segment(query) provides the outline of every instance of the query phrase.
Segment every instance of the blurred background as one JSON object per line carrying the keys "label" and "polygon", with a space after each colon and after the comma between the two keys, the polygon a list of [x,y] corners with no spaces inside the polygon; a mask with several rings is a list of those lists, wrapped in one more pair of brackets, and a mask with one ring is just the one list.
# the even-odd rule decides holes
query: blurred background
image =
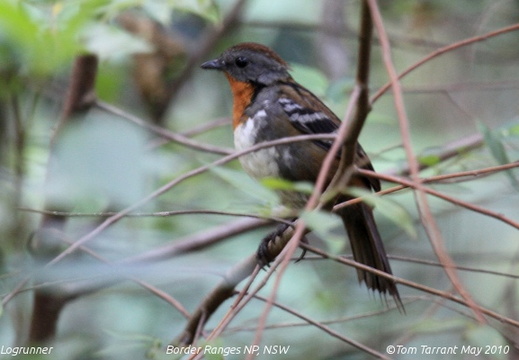
{"label": "blurred background", "polygon": [[[25,356],[29,359],[180,359],[164,353],[164,346],[181,334],[187,321],[181,309],[190,314],[230,268],[255,252],[261,239],[273,228],[253,218],[274,216],[279,206],[274,190],[247,177],[236,160],[189,177],[189,173],[232,152],[233,142],[230,127],[231,95],[224,75],[200,70],[199,65],[237,42],[254,41],[270,46],[291,64],[293,77],[323,99],[342,119],[355,81],[361,0],[167,0],[91,0],[57,1],[9,0],[0,3],[0,214],[2,310],[0,320],[0,344],[6,347],[34,344],[53,346],[52,356]],[[393,359],[443,359],[442,355],[386,353],[387,345],[415,346],[496,346],[481,359],[518,359],[519,195],[518,171],[512,169],[483,173],[478,170],[518,161],[519,145],[519,31],[505,31],[444,53],[418,67],[402,80],[412,146],[427,177],[472,170],[474,175],[431,183],[428,187],[486,212],[476,211],[432,196],[428,198],[448,253],[458,267],[459,280],[477,304],[496,313],[481,324],[471,309],[416,288],[398,285],[407,311],[403,314],[357,283],[356,270],[312,255],[287,267],[275,301]],[[391,44],[392,58],[399,73],[443,47],[519,23],[519,2],[514,0],[396,0],[378,3]],[[421,222],[412,190],[403,190],[377,199],[377,221],[396,276],[459,296],[440,265]],[[269,313],[260,345],[290,346],[287,354],[258,357],[277,359],[366,359],[372,356],[277,307]],[[391,90],[377,96],[360,139],[378,172],[407,176],[407,163]],[[213,344],[242,347],[252,344],[266,303],[253,299]],[[316,235],[309,235],[310,243],[334,254],[351,254],[334,217],[313,224]],[[370,73],[372,95],[389,80],[375,32]],[[213,314],[205,329],[213,329],[229,309],[231,298]],[[128,216],[115,220],[109,216],[136,204]],[[83,247],[68,254],[61,253],[79,239]],[[259,293],[267,298],[272,291],[273,277]],[[243,355],[207,356],[208,359],[242,359]],[[168,191],[158,194],[153,191],[169,184]],[[474,358],[457,352],[460,359]],[[226,229],[227,236],[216,235]]]}

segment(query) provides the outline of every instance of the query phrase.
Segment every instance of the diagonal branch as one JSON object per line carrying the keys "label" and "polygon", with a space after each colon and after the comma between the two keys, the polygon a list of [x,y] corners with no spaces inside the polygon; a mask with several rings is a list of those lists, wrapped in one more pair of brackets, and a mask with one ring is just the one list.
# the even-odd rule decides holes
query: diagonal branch
{"label": "diagonal branch", "polygon": [[[306,231],[306,225],[300,218],[296,223],[294,228],[287,228],[280,237],[280,238],[270,242],[268,248],[269,254],[269,258],[275,258],[284,250],[284,257],[281,262],[277,262],[271,267],[275,268],[279,265],[278,271],[271,294],[266,304],[264,312],[260,319],[257,332],[253,344],[259,344],[264,329],[266,325],[267,316],[272,308],[275,297],[285,271],[290,261]],[[337,154],[342,146],[344,153],[352,150],[347,148],[343,141],[348,135],[350,127],[347,121],[344,121],[338,129],[337,136],[332,145],[323,162],[312,193],[305,206],[305,211],[310,211],[320,206],[319,202],[325,186],[327,175]],[[353,106],[360,98],[361,89],[356,87],[350,99],[346,118],[348,119],[353,110]],[[346,171],[346,175],[342,176],[340,181],[347,181],[349,175],[351,176],[352,171]],[[346,160],[343,164],[342,169],[346,169],[351,168],[351,164],[348,164]],[[352,145],[356,148],[356,141]],[[362,124],[365,119],[361,119]],[[330,185],[335,186],[335,184]]]}
{"label": "diagonal branch", "polygon": [[233,153],[233,149],[224,148],[213,145],[200,143],[185,136],[171,131],[160,126],[154,125],[132,114],[130,114],[110,104],[100,101],[96,101],[95,105],[99,108],[107,112],[127,120],[152,132],[166,139],[176,142],[189,148],[215,154],[228,155]]}
{"label": "diagonal branch", "polygon": [[[372,31],[371,19],[368,7],[364,4],[363,8],[361,28],[362,35],[359,51],[359,64],[357,77],[359,84],[355,88],[351,96],[348,108],[346,112],[346,119],[339,128],[332,146],[324,160],[312,194],[305,207],[306,211],[319,207],[319,202],[326,183],[326,175],[330,170],[337,153],[344,147],[343,152],[352,155],[344,159],[341,169],[352,168],[357,141],[369,109],[368,87],[367,82],[369,78],[369,59]],[[298,220],[294,228],[289,227],[274,241],[270,242],[268,250],[271,258],[275,258],[284,250],[284,259],[278,259],[272,267],[274,269],[278,266],[275,284],[257,328],[256,336],[253,343],[258,344],[261,338],[267,316],[273,306],[274,298],[284,272],[302,237],[306,231],[304,221]],[[195,313],[195,318],[188,323],[184,332],[179,339],[180,343],[187,344],[192,342],[194,338],[195,323],[198,327],[200,321],[206,321],[211,314],[207,313],[207,309],[215,309],[213,301],[217,297],[224,300],[231,294],[228,281],[224,280],[213,292],[213,295],[206,298]],[[237,267],[250,270],[249,276],[253,269],[252,265],[256,263],[256,259],[249,257],[245,262],[248,266],[241,265]],[[356,117],[350,122],[348,120],[353,112],[354,103],[357,107]],[[347,176],[351,176],[352,171],[349,171]]]}
{"label": "diagonal branch", "polygon": [[[83,115],[93,106],[96,97],[94,88],[98,65],[97,55],[86,54],[76,57],[70,78],[70,82],[63,107],[61,118],[52,136],[50,147],[54,146],[62,133],[63,129],[73,121],[80,121]],[[46,289],[42,290],[38,289],[34,294],[34,301],[30,332],[28,342],[37,343],[47,341],[53,337],[55,333],[59,316],[62,309],[73,296],[50,292]],[[64,216],[58,216],[50,214],[43,214],[38,229],[31,241],[30,247],[33,257],[42,259],[49,254],[56,254],[59,248],[58,241],[52,234],[64,228],[68,218]],[[55,208],[51,198],[46,198],[44,208],[49,209]],[[49,167],[46,182],[52,181],[52,174]],[[53,160],[52,151],[48,163],[50,165]]]}
{"label": "diagonal branch", "polygon": [[238,151],[232,154],[223,157],[211,163],[207,164],[183,174],[152,192],[143,198],[112,216],[108,218],[91,231],[80,238],[68,248],[46,264],[51,266],[61,261],[80,247],[94,238],[107,228],[116,223],[129,214],[188,179],[203,173],[207,171],[213,167],[222,165],[234,160],[243,155],[273,146],[286,144],[299,141],[305,141],[323,139],[334,139],[336,135],[330,134],[313,134],[309,135],[302,135],[286,138],[279,139],[267,142],[261,143],[242,151]]}
{"label": "diagonal branch", "polygon": [[[352,154],[342,160],[338,170],[340,183],[347,182],[353,171],[344,171],[353,167],[357,144],[357,140],[369,110],[368,90],[367,82],[369,78],[369,60],[372,30],[371,19],[368,8],[364,2],[362,9],[361,34],[359,53],[359,64],[357,78],[359,82],[352,93],[346,115],[346,120],[342,123],[337,132],[337,136],[324,160],[317,178],[314,189],[304,209],[311,210],[319,206],[320,199],[325,187],[327,175],[330,171],[334,159],[342,147],[345,154]],[[264,312],[260,318],[253,344],[259,344],[266,324],[266,319],[271,310],[283,275],[305,232],[306,227],[305,222],[298,220],[294,229],[288,227],[279,238],[270,242],[268,248],[270,258],[276,258],[283,250],[284,254],[283,260],[274,263],[273,268],[279,266],[271,295],[266,304]],[[354,103],[357,107],[357,114],[351,122],[347,121],[352,113]],[[343,176],[341,172],[346,172]]]}
{"label": "diagonal branch", "polygon": [[[338,174],[344,174],[347,169],[353,168],[358,140],[368,114],[371,110],[371,106],[369,100],[369,84],[370,64],[373,30],[373,25],[370,10],[364,0],[362,3],[358,53],[356,77],[356,87],[359,92],[356,102],[356,112],[353,120],[350,122],[345,135],[343,145],[343,150],[341,158],[341,165],[338,170]],[[342,183],[346,184],[351,176],[350,172],[347,179],[342,179]]]}
{"label": "diagonal branch", "polygon": [[[519,223],[501,214],[493,212],[474,204],[446,195],[441,192],[422,185],[420,188],[421,191],[472,211],[480,213],[499,220],[519,230]],[[384,174],[376,173],[372,171],[361,169],[359,169],[359,172],[367,176],[373,176],[388,181],[401,184],[398,190],[394,188],[382,191],[386,193],[400,190],[406,187],[418,190],[418,187],[415,182],[407,180],[403,178]],[[507,169],[519,167],[519,163],[514,163],[500,166],[501,169]],[[339,208],[349,205],[354,202],[361,201],[361,198],[357,198],[346,202],[337,206]],[[432,179],[423,179],[422,182],[431,182]],[[439,176],[439,178],[445,178],[445,176]]]}
{"label": "diagonal branch", "polygon": [[170,101],[174,102],[182,87],[190,78],[194,70],[197,69],[202,61],[206,56],[214,47],[216,43],[236,25],[247,0],[237,0],[233,5],[230,11],[219,25],[208,30],[201,42],[197,47],[196,51],[192,53],[182,73],[175,81],[168,90],[169,92]]}
{"label": "diagonal branch", "polygon": [[[503,28],[470,38],[459,41],[440,48],[430,54],[405,70],[398,76],[399,81],[401,79],[416,69],[420,67],[425,63],[443,54],[478,42],[485,41],[493,37],[499,36],[507,33],[519,30],[519,24],[514,24]],[[377,100],[392,87],[392,82],[389,82],[383,86],[372,96],[371,101],[373,103]]]}
{"label": "diagonal branch", "polygon": [[237,285],[251,275],[257,267],[256,255],[254,253],[231,268],[224,276],[220,282],[202,301],[197,307],[188,321],[182,332],[172,343],[177,346],[185,346],[193,343],[200,329],[202,329],[213,313],[219,308],[222,303],[234,295],[235,289]]}
{"label": "diagonal branch", "polygon": [[366,0],[372,12],[375,25],[377,29],[382,50],[383,60],[388,73],[393,91],[395,106],[398,116],[403,143],[409,166],[411,178],[416,188],[415,194],[417,205],[421,218],[423,226],[430,240],[437,257],[444,267],[446,273],[449,278],[458,292],[466,301],[481,323],[486,322],[478,307],[472,298],[469,292],[465,289],[458,276],[454,266],[454,262],[447,253],[442,235],[432,214],[419,174],[420,169],[412,148],[410,140],[409,123],[405,108],[401,86],[396,70],[392,61],[390,44],[376,0]]}
{"label": "diagonal branch", "polygon": [[[470,308],[476,313],[483,314],[493,318],[499,321],[513,326],[519,329],[519,321],[502,315],[493,311],[476,304],[472,304],[463,297],[459,297],[447,292],[439,290],[411,281],[391,275],[379,270],[370,267],[349,259],[340,256],[336,256],[325,252],[317,248],[305,244],[301,244],[302,247],[320,256],[343,264],[375,273],[380,276],[390,279],[400,284],[443,298]],[[476,312],[472,306],[476,306],[477,310]]]}

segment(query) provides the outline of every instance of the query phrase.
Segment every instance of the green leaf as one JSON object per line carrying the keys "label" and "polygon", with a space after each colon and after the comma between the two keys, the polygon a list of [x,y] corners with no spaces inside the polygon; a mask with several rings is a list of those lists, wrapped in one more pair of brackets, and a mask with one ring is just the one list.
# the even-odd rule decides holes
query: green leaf
{"label": "green leaf", "polygon": [[507,129],[507,135],[519,135],[519,125],[514,125]]}
{"label": "green leaf", "polygon": [[[483,123],[479,121],[477,124],[480,131],[483,135],[484,141],[488,147],[492,155],[497,162],[502,165],[510,163],[509,159],[504,146],[502,142],[502,139],[496,131],[493,131],[487,126]],[[507,170],[506,173],[509,179],[512,186],[517,190],[519,190],[519,182],[514,175],[513,170]]]}
{"label": "green leaf", "polygon": [[417,236],[416,230],[414,226],[413,220],[405,208],[395,202],[377,195],[366,190],[355,187],[347,188],[347,192],[352,195],[357,197],[361,197],[363,201],[372,206],[375,207],[378,212],[400,227],[412,238],[416,238]]}
{"label": "green leaf", "polygon": [[448,320],[442,319],[428,318],[424,320],[419,322],[413,327],[413,331],[416,333],[432,334],[437,333],[444,333],[449,331],[453,331],[465,328],[467,323],[467,321],[463,319],[454,319]]}
{"label": "green leaf", "polygon": [[219,353],[212,354],[208,351],[207,353],[204,353],[207,360],[225,360],[224,355],[222,354],[217,354]]}
{"label": "green leaf", "polygon": [[438,164],[441,160],[439,156],[430,154],[432,155],[426,155],[420,156],[419,155],[418,160],[422,165],[431,166]]}
{"label": "green leaf", "polygon": [[470,327],[469,329],[465,334],[466,338],[471,344],[478,345],[492,344],[495,345],[502,345],[506,344],[506,342],[502,335],[495,329],[493,327],[486,325],[478,325],[480,326]]}
{"label": "green leaf", "polygon": [[124,351],[130,349],[135,352],[141,352],[155,345],[156,339],[148,335],[136,333],[125,332],[117,330],[103,329],[103,331],[113,341],[107,346],[101,348],[95,352],[96,357],[106,357],[110,358],[117,354],[119,354]]}
{"label": "green leaf", "polygon": [[332,82],[331,82],[329,86],[326,91],[326,98],[327,98],[336,103],[339,103],[345,100],[345,98],[348,98],[353,89],[355,85],[354,79],[349,77],[345,77]]}
{"label": "green leaf", "polygon": [[97,96],[104,101],[113,103],[117,102],[123,87],[127,85],[127,78],[126,80],[127,69],[119,64],[107,62],[100,63],[95,86]]}
{"label": "green leaf", "polygon": [[254,198],[259,200],[263,203],[271,204],[275,204],[279,202],[277,194],[269,189],[265,187],[242,171],[232,169],[225,167],[215,167],[210,170],[222,179],[241,191]]}
{"label": "green leaf", "polygon": [[88,32],[84,35],[85,46],[89,51],[97,54],[103,60],[120,61],[128,59],[130,55],[138,53],[149,53],[152,49],[149,43],[127,32],[108,24],[96,23],[88,27]]}
{"label": "green leaf", "polygon": [[121,340],[127,342],[131,342],[152,343],[156,340],[152,336],[140,333],[125,332],[123,331],[107,329],[102,330],[109,336],[118,340]]}
{"label": "green leaf", "polygon": [[293,68],[291,72],[293,77],[300,83],[304,86],[308,88],[317,95],[322,96],[325,94],[329,83],[325,75],[321,72],[315,68],[298,64],[292,64],[291,68]]}
{"label": "green leaf", "polygon": [[221,19],[221,13],[216,3],[212,0],[171,0],[167,1],[163,0],[134,0],[130,2],[123,3],[127,8],[140,7],[153,19],[167,26],[171,21],[171,16],[173,11],[178,11],[192,13],[205,19],[210,22],[215,23]]}
{"label": "green leaf", "polygon": [[496,132],[501,136],[501,138],[505,139],[512,136],[515,136],[519,135],[519,116],[516,116],[509,121],[503,124],[494,130]]}
{"label": "green leaf", "polygon": [[275,190],[282,190],[295,191],[308,194],[311,194],[313,190],[313,185],[308,182],[294,182],[287,180],[279,178],[273,177],[268,177],[260,180],[261,184],[262,184],[270,189]]}
{"label": "green leaf", "polygon": [[327,212],[319,210],[315,210],[311,211],[305,211],[300,214],[300,218],[305,222],[306,226],[321,238],[327,245],[331,253],[336,254],[340,253],[343,249],[345,243],[344,240],[344,236],[334,232],[336,230],[342,226],[342,222],[337,215]]}
{"label": "green leaf", "polygon": [[68,204],[75,206],[81,203],[88,204],[94,204],[98,201],[120,204],[130,204],[143,197],[144,174],[141,165],[146,163],[144,148],[145,144],[145,133],[140,129],[107,114],[91,112],[84,118],[65,128],[62,135],[56,143],[53,161],[48,190],[50,195],[57,203]]}
{"label": "green leaf", "polygon": [[201,344],[202,351],[204,356],[207,360],[225,360],[225,356],[230,355],[226,352],[232,347],[226,345],[220,338],[215,339]]}
{"label": "green leaf", "polygon": [[485,143],[489,148],[494,158],[501,164],[505,164],[509,162],[509,160],[503,145],[499,136],[483,123],[478,121],[478,127],[480,131],[483,135]]}
{"label": "green leaf", "polygon": [[93,10],[91,6],[78,8],[74,11],[67,12],[65,16],[61,16],[62,8],[55,5],[52,9],[48,6],[37,7],[24,4],[12,4],[8,2],[0,2],[0,68],[6,64],[17,67],[21,72],[38,75],[46,75],[61,68],[83,49],[78,39],[79,35],[85,23],[91,19]]}
{"label": "green leaf", "polygon": [[492,356],[491,359],[506,359],[510,358],[506,354],[509,352],[504,348],[509,344],[498,331],[492,327],[488,325],[480,325],[471,327],[464,334],[468,344],[473,346],[478,347],[483,349],[482,354],[486,350],[490,352]]}
{"label": "green leaf", "polygon": [[179,4],[179,6],[182,10],[191,12],[204,18],[209,21],[214,23],[218,22],[221,18],[221,14],[215,2],[211,0],[181,0],[183,1],[174,0],[173,3],[175,4]]}

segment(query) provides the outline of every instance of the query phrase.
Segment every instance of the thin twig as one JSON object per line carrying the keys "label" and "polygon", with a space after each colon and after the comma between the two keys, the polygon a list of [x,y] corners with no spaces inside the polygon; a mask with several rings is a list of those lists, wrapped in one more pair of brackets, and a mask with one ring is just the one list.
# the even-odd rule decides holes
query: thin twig
{"label": "thin twig", "polygon": [[[513,279],[519,279],[519,275],[510,273],[478,268],[465,266],[456,265],[455,268],[458,270],[470,272],[475,272],[483,274],[491,275]],[[394,260],[403,262],[420,264],[432,266],[437,267],[442,267],[441,263],[435,261],[417,258],[405,256],[395,255],[388,254],[388,258]],[[323,260],[322,256],[316,256],[306,255],[304,259],[306,261],[310,261]],[[340,256],[348,259],[353,259],[353,256],[350,254],[344,254]],[[292,261],[297,261],[299,258],[293,258]]]}
{"label": "thin twig", "polygon": [[[313,191],[306,204],[304,210],[309,211],[318,207],[329,174],[333,163],[342,147],[343,153],[336,177],[338,181],[330,185],[334,187],[348,183],[351,176],[355,158],[358,137],[363,126],[369,110],[368,91],[369,69],[372,29],[371,17],[367,5],[363,2],[361,13],[358,68],[357,69],[357,82],[349,101],[346,117],[337,130],[337,136],[323,161],[320,171],[317,177]],[[298,220],[291,237],[284,247],[284,260],[280,263],[271,294],[265,306],[265,310],[259,320],[257,330],[253,343],[259,345],[268,315],[271,309],[285,271],[305,232],[306,225],[304,221]],[[355,103],[356,113],[351,122],[349,120]],[[252,354],[246,358],[252,360]]]}
{"label": "thin twig", "polygon": [[[152,285],[145,282],[133,276],[126,276],[125,278],[138,284],[160,298],[164,300],[180,312],[184,317],[189,318],[190,316],[189,312],[183,307],[181,303],[168,294]],[[115,280],[107,280],[104,284],[94,286],[90,289],[82,291],[76,291],[63,297],[67,299],[72,299],[101,289],[113,285],[118,282]],[[94,259],[115,269],[115,266],[122,264],[120,263],[114,263],[91,249],[82,246],[78,249]],[[28,277],[19,282],[18,286],[2,299],[2,306],[4,306],[15,296],[28,289],[23,287],[28,283],[31,277]],[[61,282],[54,282],[50,283],[40,283],[36,285],[32,285],[31,289],[38,290],[59,284]],[[63,236],[55,236],[68,245],[72,244],[71,240]],[[47,292],[47,288],[42,291]],[[78,279],[73,280],[77,281]]]}
{"label": "thin twig", "polygon": [[[475,133],[455,140],[446,144],[444,144],[439,152],[430,154],[437,157],[438,162],[442,162],[446,160],[467,152],[481,147],[484,145],[483,136],[479,133]],[[388,174],[398,175],[402,176],[410,174],[410,166],[407,162],[404,166],[389,170],[384,173]],[[419,162],[418,167],[420,171],[430,167],[429,165]]]}
{"label": "thin twig", "polygon": [[110,104],[100,101],[96,101],[96,106],[105,111],[130,121],[164,138],[175,142],[196,150],[217,154],[224,155],[232,154],[235,151],[232,149],[220,147],[214,145],[204,144],[191,139],[183,135],[174,132],[146,121],[132,114],[130,114]]}
{"label": "thin twig", "polygon": [[[462,271],[482,273],[483,274],[492,275],[514,279],[519,279],[519,275],[517,274],[508,273],[492,270],[464,266],[456,265],[455,268]],[[389,258],[394,260],[432,266],[439,267],[443,266],[440,263],[433,261],[422,259],[412,258],[404,256],[390,255]]]}
{"label": "thin twig", "polygon": [[[306,226],[302,220],[298,220],[294,229],[288,228],[283,235],[281,239],[275,242],[275,248],[269,245],[269,254],[274,258],[283,250],[285,254],[282,261],[279,265],[278,271],[270,298],[272,300],[267,302],[263,313],[259,320],[258,329],[253,344],[259,344],[267,316],[272,307],[272,303],[279,287],[283,275],[290,261],[297,248],[299,243],[305,232]],[[323,162],[312,193],[305,206],[305,210],[309,211],[319,206],[319,202],[326,183],[326,179],[337,154],[343,145],[343,139],[347,136],[347,132],[349,128],[348,121],[344,121],[339,128],[335,139]],[[358,99],[360,93],[360,89],[356,87],[350,99],[346,117],[348,119],[353,110],[353,105]],[[278,267],[277,262],[271,266],[275,269]]]}
{"label": "thin twig", "polygon": [[[446,180],[464,178],[475,178],[483,176],[488,176],[501,171],[519,167],[519,162],[515,162],[509,164],[494,166],[486,168],[465,171],[448,174],[445,174],[422,178],[422,183],[441,183]],[[368,177],[373,177],[389,181],[400,184],[400,185],[384,189],[376,193],[376,195],[381,196],[400,191],[409,187],[408,185],[402,183],[402,178],[391,174],[393,172],[387,173],[376,172],[365,169],[357,169],[358,173]],[[352,205],[363,201],[363,197],[358,197],[336,205],[334,206],[334,210],[337,210],[343,207]]]}
{"label": "thin twig", "polygon": [[300,246],[308,251],[312,252],[326,258],[361,270],[368,271],[391,280],[399,284],[416,289],[422,292],[428,293],[457,303],[467,307],[474,311],[471,305],[476,306],[477,310],[475,313],[480,313],[491,317],[503,323],[506,323],[519,329],[519,321],[502,315],[476,304],[471,304],[466,301],[466,299],[459,297],[447,292],[438,290],[418,283],[394,276],[379,270],[370,267],[352,260],[343,257],[330,254],[319,249],[303,243]]}
{"label": "thin twig", "polygon": [[[345,336],[341,334],[325,324],[325,322],[320,322],[313,319],[299,312],[295,311],[291,308],[281,304],[274,302],[272,305],[290,314],[299,318],[304,321],[308,324],[312,325],[328,334],[329,335],[362,351],[379,359],[390,359],[390,358],[368,346],[365,345],[351,338]],[[269,299],[256,295],[254,297],[268,303]],[[333,321],[334,324],[339,321]]]}
{"label": "thin twig", "polygon": [[[333,319],[319,321],[319,324],[327,325],[340,324],[383,315],[398,309],[397,305],[390,305],[390,306],[368,312],[350,316],[345,316]],[[287,328],[300,327],[304,327],[312,324],[305,321],[301,322],[286,322],[269,325],[265,327],[266,330]],[[404,306],[422,300],[428,300],[433,298],[432,296],[428,296],[422,295],[423,296],[409,297],[403,299]],[[238,326],[233,328],[229,327],[227,329],[228,332],[248,331],[255,331],[257,326]],[[288,312],[304,320],[304,316],[297,311],[289,307]],[[287,309],[287,307],[275,301],[274,307],[284,310]],[[258,295],[254,295],[253,298],[266,302],[267,299]],[[315,259],[323,260],[323,258],[315,255]],[[305,256],[305,261],[308,259]]]}
{"label": "thin twig", "polygon": [[[421,185],[420,190],[424,192],[454,204],[499,220],[515,228],[519,229],[519,222],[513,220],[503,215],[484,208],[447,195],[443,193],[428,187],[422,186]],[[359,170],[360,173],[370,176],[375,176],[380,179],[401,184],[407,187],[417,190],[419,189],[415,182],[407,180],[403,178],[382,174],[377,174],[374,172],[367,170]],[[514,164],[514,167],[519,167],[519,164]],[[445,176],[440,178],[445,178]]]}
{"label": "thin twig", "polygon": [[220,24],[207,30],[199,44],[197,46],[195,51],[191,55],[183,71],[171,86],[169,90],[171,102],[174,102],[182,87],[191,77],[193,71],[199,67],[203,60],[211,51],[222,37],[232,29],[236,25],[247,0],[237,0],[233,5],[231,9]]}
{"label": "thin twig", "polygon": [[187,236],[183,238],[177,239],[169,243],[154,249],[126,259],[122,260],[121,263],[134,263],[159,261],[172,258],[172,257],[206,248],[220,241],[245,232],[250,230],[269,225],[269,222],[259,219],[241,219],[230,223],[226,223],[202,232]]}
{"label": "thin twig", "polygon": [[211,163],[202,166],[188,172],[171,181],[152,192],[140,200],[108,218],[87,234],[84,235],[73,244],[49,262],[46,266],[51,266],[57,263],[83,245],[97,236],[103,231],[123,218],[128,214],[141,207],[184,181],[207,171],[213,167],[222,165],[251,152],[278,145],[282,145],[293,142],[323,139],[334,139],[336,135],[324,134],[301,135],[287,138],[279,139],[258,144],[245,150],[235,152],[219,159]]}
{"label": "thin twig", "polygon": [[[283,223],[289,225],[292,223],[283,218],[272,216],[252,214],[249,214],[241,212],[232,212],[226,211],[201,209],[199,210],[190,209],[188,210],[173,210],[167,211],[145,212],[142,213],[136,212],[125,215],[125,217],[169,217],[185,215],[215,215],[237,217],[243,217],[267,220],[274,222]],[[88,213],[51,210],[44,210],[21,207],[17,210],[28,212],[47,215],[67,217],[102,217],[110,217],[118,214],[118,212],[109,211],[105,212],[96,212]]]}
{"label": "thin twig", "polygon": [[409,129],[409,122],[406,113],[400,81],[391,57],[391,49],[379,9],[376,0],[366,0],[369,4],[382,49],[382,55],[386,70],[390,78],[390,82],[393,92],[395,106],[398,116],[403,144],[410,170],[410,174],[416,190],[415,194],[417,206],[419,211],[423,226],[429,238],[437,257],[444,266],[445,271],[447,275],[460,295],[465,299],[482,324],[485,320],[469,292],[465,288],[459,278],[454,268],[455,263],[447,253],[442,235],[430,208],[426,194],[423,188],[419,174],[420,169],[411,144],[411,137]]}
{"label": "thin twig", "polygon": [[220,282],[202,301],[193,313],[181,334],[173,343],[178,346],[184,346],[193,343],[198,329],[203,326],[220,305],[234,294],[235,287],[243,280],[252,275],[257,267],[258,267],[255,254],[242,260],[228,271]]}
{"label": "thin twig", "polygon": [[[51,136],[50,143],[51,153],[48,160],[46,177],[45,181],[47,185],[52,179],[51,163],[54,155],[52,149],[60,139],[65,127],[74,122],[82,121],[86,112],[92,107],[96,97],[95,92],[95,82],[98,66],[98,57],[91,54],[83,54],[75,58],[68,88],[60,119]],[[57,293],[38,291],[34,292],[34,300],[28,343],[39,343],[47,341],[54,337],[60,312],[70,298]],[[48,215],[43,215],[36,231],[28,247],[35,258],[40,258],[56,252],[54,244],[57,240],[42,235],[50,231],[63,229],[68,219],[64,217]],[[48,209],[54,207],[52,197],[46,196],[44,202],[44,207]]]}
{"label": "thin twig", "polygon": [[217,118],[209,122],[206,122],[197,126],[193,127],[186,131],[182,132],[182,135],[189,137],[195,136],[200,134],[205,133],[216,128],[227,126],[230,126],[232,123],[232,119],[229,117],[224,117],[222,118]]}
{"label": "thin twig", "polygon": [[[453,51],[472,44],[490,39],[491,38],[511,32],[519,30],[519,24],[514,24],[485,34],[462,40],[438,49],[406,69],[398,76],[399,80],[424,64],[441,55],[448,52]],[[373,103],[377,100],[392,87],[392,82],[389,82],[381,87],[371,98],[371,103]]]}

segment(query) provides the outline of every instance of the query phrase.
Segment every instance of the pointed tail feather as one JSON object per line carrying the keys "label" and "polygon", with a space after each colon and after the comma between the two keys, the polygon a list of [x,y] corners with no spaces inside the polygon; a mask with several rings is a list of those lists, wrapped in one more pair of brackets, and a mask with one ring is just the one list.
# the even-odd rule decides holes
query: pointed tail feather
{"label": "pointed tail feather", "polygon": [[[364,203],[360,203],[342,209],[339,214],[342,219],[350,240],[353,256],[356,261],[387,273],[392,274],[391,268],[379,233],[374,219],[372,209]],[[389,279],[381,277],[369,272],[357,269],[359,282],[365,282],[368,288],[379,291],[382,295],[390,294],[393,297],[396,304],[401,311],[405,311],[397,288],[395,282]]]}

